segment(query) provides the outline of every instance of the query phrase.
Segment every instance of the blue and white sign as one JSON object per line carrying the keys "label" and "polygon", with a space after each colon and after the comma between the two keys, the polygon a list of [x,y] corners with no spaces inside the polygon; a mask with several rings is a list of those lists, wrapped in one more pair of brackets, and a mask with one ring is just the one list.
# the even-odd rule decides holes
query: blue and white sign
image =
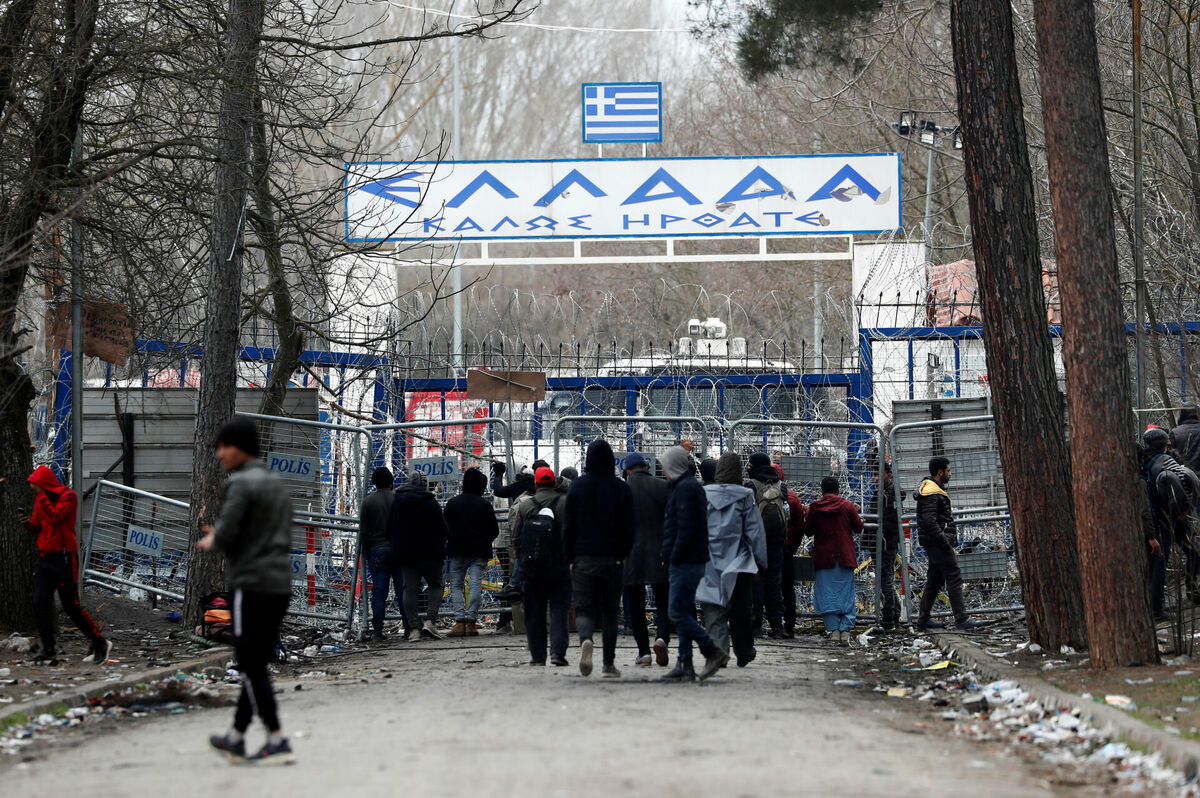
{"label": "blue and white sign", "polygon": [[[616,470],[618,474],[623,474],[626,467],[626,461],[630,453],[626,451],[614,451],[614,457],[616,465]],[[655,470],[655,465],[656,459],[654,455],[643,452],[643,456],[648,464],[652,474]]]}
{"label": "blue and white sign", "polygon": [[282,478],[305,481],[314,481],[318,478],[320,471],[318,458],[286,453],[277,453],[267,452],[264,459],[267,465],[268,470],[279,474]]}
{"label": "blue and white sign", "polygon": [[458,457],[428,457],[426,458],[414,458],[408,461],[410,470],[424,474],[428,482],[452,482],[460,480],[462,476]]}
{"label": "blue and white sign", "polygon": [[127,530],[125,549],[136,553],[148,555],[153,558],[157,558],[162,555],[163,539],[162,533],[152,529],[130,524]]}
{"label": "blue and white sign", "polygon": [[582,83],[583,139],[585,143],[662,142],[662,83],[637,83]]}
{"label": "blue and white sign", "polygon": [[891,232],[901,226],[900,155],[892,153],[849,155],[769,156],[739,158],[692,158],[376,163],[347,164],[346,235],[350,242],[747,236],[870,233]]}

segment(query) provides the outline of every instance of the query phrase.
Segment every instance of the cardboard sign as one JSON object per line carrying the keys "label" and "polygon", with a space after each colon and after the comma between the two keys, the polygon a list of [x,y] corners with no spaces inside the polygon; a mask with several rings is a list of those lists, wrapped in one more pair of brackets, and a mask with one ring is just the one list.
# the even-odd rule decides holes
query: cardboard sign
{"label": "cardboard sign", "polygon": [[505,402],[526,403],[543,401],[546,393],[546,374],[541,372],[500,371],[477,369],[468,369],[467,399],[492,402]]}
{"label": "cardboard sign", "polygon": [[[113,303],[85,300],[82,308],[83,330],[82,334],[83,354],[120,366],[126,363],[133,344],[133,320],[125,306]],[[70,349],[71,309],[69,302],[58,306],[55,314],[54,331],[57,349]]]}

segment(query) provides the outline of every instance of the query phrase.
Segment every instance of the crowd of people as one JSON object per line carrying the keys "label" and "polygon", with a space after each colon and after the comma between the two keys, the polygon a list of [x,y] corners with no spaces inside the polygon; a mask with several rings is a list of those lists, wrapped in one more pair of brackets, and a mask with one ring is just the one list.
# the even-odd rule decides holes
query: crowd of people
{"label": "crowd of people", "polygon": [[[509,500],[511,575],[496,597],[522,607],[531,666],[568,666],[569,623],[573,607],[578,644],[577,665],[585,677],[596,668],[596,632],[600,632],[600,676],[619,678],[616,656],[617,633],[624,620],[637,645],[634,667],[670,666],[670,644],[675,640],[675,665],[662,678],[671,681],[707,680],[732,659],[743,668],[756,658],[755,637],[793,638],[796,618],[794,557],[803,539],[811,536],[815,610],[823,617],[827,639],[848,645],[857,612],[854,577],[864,525],[859,508],[842,496],[839,478],[829,475],[820,482],[821,496],[807,505],[786,485],[782,468],[758,451],[745,461],[735,451],[698,462],[687,445],[670,447],[653,461],[638,451],[626,455],[619,475],[613,450],[604,439],[588,445],[582,474],[566,469],[559,475],[544,460],[519,469],[511,483],[494,485],[493,495]],[[492,502],[484,498],[489,479],[476,467],[464,471],[461,494],[449,500],[443,511],[422,474],[414,473],[395,491],[390,470],[379,467],[371,477],[376,489],[362,504],[360,528],[364,559],[371,571],[372,637],[382,641],[389,588],[401,597],[401,632],[406,640],[442,637],[435,623],[442,598],[442,577],[448,561],[455,621],[447,637],[477,635],[482,575],[500,532]],[[949,599],[956,628],[969,630],[983,624],[967,618],[955,548],[956,532],[949,496],[950,463],[936,457],[916,496],[918,536],[930,557],[929,578],[915,623],[921,630],[944,626],[932,618],[933,607],[943,589]],[[884,478],[884,514],[879,527],[884,563],[895,563],[900,541],[900,512],[889,465]],[[901,615],[891,567],[881,567],[882,628],[896,630]],[[423,618],[418,601],[422,581],[428,586]],[[647,613],[647,595],[654,599],[653,635]]]}
{"label": "crowd of people", "polygon": [[1187,407],[1180,413],[1178,425],[1170,431],[1151,424],[1143,433],[1140,474],[1146,485],[1142,517],[1149,563],[1149,586],[1152,610],[1156,621],[1166,620],[1167,566],[1173,547],[1179,550],[1182,588],[1178,607],[1185,597],[1194,604],[1200,603],[1200,534],[1197,530],[1197,508],[1200,498],[1200,406]]}

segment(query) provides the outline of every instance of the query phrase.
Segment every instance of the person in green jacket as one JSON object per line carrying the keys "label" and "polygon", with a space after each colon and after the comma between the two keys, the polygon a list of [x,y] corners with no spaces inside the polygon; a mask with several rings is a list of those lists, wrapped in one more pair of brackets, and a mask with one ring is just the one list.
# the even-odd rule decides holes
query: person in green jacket
{"label": "person in green jacket", "polygon": [[[234,761],[250,761],[273,764],[290,764],[295,757],[279,721],[268,666],[278,641],[280,626],[287,611],[291,594],[291,570],[289,557],[292,523],[292,504],[286,485],[259,460],[258,432],[252,420],[237,415],[217,432],[216,456],[229,476],[215,525],[203,527],[204,537],[197,542],[197,549],[225,554],[228,586],[232,594],[232,617],[236,658],[242,678],[242,687],[232,728],[224,735],[210,736],[211,746]],[[256,712],[268,730],[268,740],[256,755],[246,758],[244,736]]]}

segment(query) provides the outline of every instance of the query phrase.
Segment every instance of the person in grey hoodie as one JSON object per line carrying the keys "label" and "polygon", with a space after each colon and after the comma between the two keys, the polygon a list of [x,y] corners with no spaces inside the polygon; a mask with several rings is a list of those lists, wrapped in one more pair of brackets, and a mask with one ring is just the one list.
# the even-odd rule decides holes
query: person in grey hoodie
{"label": "person in grey hoodie", "polygon": [[767,570],[768,556],[765,530],[755,502],[754,491],[741,485],[742,461],[737,452],[725,452],[717,462],[714,483],[704,487],[708,503],[708,533],[709,561],[696,595],[702,609],[705,627],[714,643],[728,654],[731,636],[738,667],[745,667],[757,656],[753,643],[754,575]]}
{"label": "person in grey hoodie", "polygon": [[224,735],[211,735],[209,745],[235,761],[246,759],[244,736],[256,712],[268,730],[267,742],[251,760],[273,764],[294,762],[294,755],[279,721],[268,665],[273,656],[291,596],[291,569],[289,556],[292,525],[292,504],[286,485],[259,460],[258,432],[252,420],[238,415],[219,430],[216,439],[216,458],[230,476],[225,486],[219,513],[214,525],[201,527],[204,535],[195,545],[199,551],[224,553],[228,586],[232,593],[232,618],[236,658],[243,681],[232,729]]}

